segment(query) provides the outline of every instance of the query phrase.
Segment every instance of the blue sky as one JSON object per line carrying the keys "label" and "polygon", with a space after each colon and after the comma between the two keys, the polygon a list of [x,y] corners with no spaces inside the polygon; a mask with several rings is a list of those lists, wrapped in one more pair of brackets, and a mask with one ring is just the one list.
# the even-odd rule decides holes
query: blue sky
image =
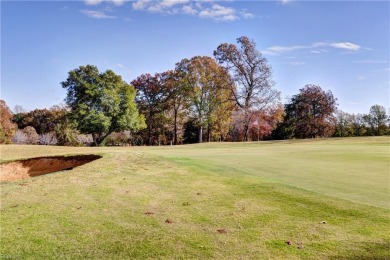
{"label": "blue sky", "polygon": [[215,1],[190,1],[186,0],[154,1],[141,0],[133,1],[113,0],[109,1],[90,0],[86,1],[1,1],[1,99],[5,100],[11,109],[18,104],[29,110],[37,108],[48,108],[63,101],[67,93],[60,87],[60,82],[65,80],[69,71],[81,65],[94,64],[101,70],[111,69],[129,82],[143,73],[163,72],[174,67],[181,59],[201,55],[211,56],[220,43],[235,43],[236,37],[247,36],[254,40],[258,48],[268,60],[273,69],[273,77],[276,83],[275,87],[281,91],[283,103],[307,84],[318,84],[325,90],[331,90],[338,101],[340,109],[352,113],[367,113],[371,105],[378,104],[390,108],[390,1],[384,1]]}

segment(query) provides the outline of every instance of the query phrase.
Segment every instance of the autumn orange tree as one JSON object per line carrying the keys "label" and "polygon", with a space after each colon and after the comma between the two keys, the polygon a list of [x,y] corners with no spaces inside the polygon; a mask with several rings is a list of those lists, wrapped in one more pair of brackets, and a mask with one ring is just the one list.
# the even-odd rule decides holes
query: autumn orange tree
{"label": "autumn orange tree", "polygon": [[243,121],[244,131],[244,141],[248,140],[250,122],[255,114],[279,102],[280,97],[280,93],[273,88],[274,83],[272,79],[272,72],[271,68],[268,64],[266,58],[262,56],[261,52],[257,50],[254,42],[247,37],[244,36],[237,39],[238,46],[226,43],[220,44],[214,54],[216,60],[226,68],[232,75],[235,82],[235,88],[232,89],[233,96],[237,105],[244,113]]}
{"label": "autumn orange tree", "polygon": [[[186,77],[184,72],[179,69],[175,69],[174,71],[167,71],[168,76],[165,86],[168,90],[169,93],[168,104],[170,108],[168,110],[168,114],[170,114],[172,118],[172,142],[175,146],[179,141],[179,137],[182,141],[182,137],[184,125],[184,120],[187,116],[188,112],[189,100],[189,94],[190,88],[186,81]],[[180,131],[180,136],[178,135]]]}
{"label": "autumn orange tree", "polygon": [[[196,56],[190,59],[184,59],[176,65],[176,71],[181,72],[185,80],[185,84],[188,85],[189,106],[190,114],[196,121],[197,126],[199,130],[198,135],[198,141],[200,144],[203,140],[203,128],[207,129],[207,141],[210,141],[212,128],[217,120],[228,120],[231,115],[225,112],[231,111],[233,107],[229,103],[232,98],[232,90],[234,85],[230,76],[226,70],[217,64],[215,60],[210,57],[204,56]],[[225,110],[223,114],[221,109]]]}
{"label": "autumn orange tree", "polygon": [[35,109],[29,112],[18,113],[13,116],[13,120],[17,125],[20,130],[28,126],[34,127],[34,128],[38,134],[43,134],[54,131],[55,127],[63,121],[65,117],[66,112],[66,108],[53,108],[49,109],[43,108],[45,109]]}
{"label": "autumn orange tree", "polygon": [[11,140],[16,127],[14,123],[13,125],[12,119],[12,115],[13,116],[11,111],[4,100],[0,100],[0,143],[2,144],[7,143],[5,144],[12,143],[12,141]]}
{"label": "autumn orange tree", "polygon": [[284,109],[282,105],[278,104],[277,106],[268,108],[261,111],[253,116],[253,119],[250,125],[250,133],[252,141],[255,140],[262,140],[269,137],[272,132],[272,130],[276,127],[278,123],[282,121]]}

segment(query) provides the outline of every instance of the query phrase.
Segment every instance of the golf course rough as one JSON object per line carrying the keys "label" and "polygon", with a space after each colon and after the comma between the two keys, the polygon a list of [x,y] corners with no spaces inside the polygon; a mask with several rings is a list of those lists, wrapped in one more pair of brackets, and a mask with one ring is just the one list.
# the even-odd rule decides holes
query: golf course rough
{"label": "golf course rough", "polygon": [[387,203],[389,199],[389,137],[384,137],[275,142],[245,143],[213,143],[197,145],[166,147],[103,147],[95,148],[73,147],[21,146],[1,146],[1,160],[6,161],[42,156],[100,154],[102,158],[68,171],[1,183],[1,212],[0,254],[22,259],[174,259],[178,258],[207,259],[390,259],[390,210]]}

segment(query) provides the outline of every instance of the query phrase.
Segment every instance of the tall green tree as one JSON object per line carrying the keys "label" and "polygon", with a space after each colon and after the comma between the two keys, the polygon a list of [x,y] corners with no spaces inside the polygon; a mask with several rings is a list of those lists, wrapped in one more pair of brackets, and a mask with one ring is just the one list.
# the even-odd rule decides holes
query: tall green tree
{"label": "tall green tree", "polygon": [[353,123],[353,119],[354,115],[352,114],[347,113],[341,110],[336,110],[335,115],[335,131],[333,135],[333,136],[338,137],[346,137],[354,135]]}
{"label": "tall green tree", "polygon": [[[189,96],[190,88],[186,82],[186,74],[181,71],[177,68],[173,71],[168,71],[169,77],[166,86],[169,90],[170,95],[168,101],[171,109],[173,120],[173,143],[174,145],[178,144],[179,138],[179,129],[184,129],[184,124],[183,119],[187,116],[189,100]],[[183,135],[183,131],[181,131],[181,136]]]}
{"label": "tall green tree", "polygon": [[352,117],[352,127],[354,135],[355,136],[361,136],[365,135],[366,131],[367,131],[365,123],[364,116],[363,114],[353,114]]}
{"label": "tall green tree", "polygon": [[288,103],[284,105],[284,110],[282,114],[282,120],[277,123],[271,134],[271,139],[282,140],[290,139],[295,137],[294,134],[295,134],[296,120],[295,105],[292,103]]}
{"label": "tall green tree", "polygon": [[112,70],[107,70],[101,73],[96,66],[90,65],[82,66],[69,72],[68,77],[65,81],[61,82],[62,87],[67,90],[67,96],[65,100],[70,109],[69,118],[76,124],[76,128],[83,134],[91,134],[96,146],[100,145],[103,141],[110,133],[124,131],[124,130],[137,131],[146,127],[144,117],[139,115],[135,100],[136,92],[134,88],[122,80],[121,76],[117,75]]}
{"label": "tall green tree", "polygon": [[364,119],[370,127],[371,128],[371,132],[375,135],[382,135],[387,127],[386,123],[388,120],[388,116],[386,113],[386,109],[382,106],[377,104],[372,106],[371,107],[369,113],[370,114],[364,115]]}
{"label": "tall green tree", "polygon": [[269,66],[266,58],[262,56],[261,52],[257,50],[255,42],[244,36],[237,39],[238,46],[226,43],[220,44],[214,54],[215,58],[219,63],[224,65],[227,70],[232,73],[236,85],[232,92],[237,105],[244,113],[243,121],[244,129],[244,141],[248,141],[249,126],[253,116],[257,113],[279,102],[280,97],[280,93],[273,88],[274,83],[272,79],[272,71],[270,66]]}
{"label": "tall green tree", "polygon": [[[176,70],[182,72],[185,76],[186,82],[190,89],[189,94],[190,106],[189,106],[192,116],[196,119],[199,130],[198,139],[200,144],[203,140],[203,129],[207,127],[207,140],[210,141],[211,130],[216,119],[216,111],[223,106],[227,109],[229,108],[225,104],[233,98],[231,90],[234,85],[227,71],[216,63],[215,59],[205,56],[196,56],[188,60],[189,59],[184,59],[176,65]],[[221,112],[220,116],[224,115]]]}
{"label": "tall green tree", "polygon": [[222,95],[218,98],[222,101],[220,107],[219,105],[212,115],[209,120],[208,129],[208,140],[209,142],[212,136],[214,140],[219,141],[224,141],[228,134],[232,121],[232,116],[233,112],[236,108],[234,101],[231,98],[231,91],[225,91],[219,95]]}

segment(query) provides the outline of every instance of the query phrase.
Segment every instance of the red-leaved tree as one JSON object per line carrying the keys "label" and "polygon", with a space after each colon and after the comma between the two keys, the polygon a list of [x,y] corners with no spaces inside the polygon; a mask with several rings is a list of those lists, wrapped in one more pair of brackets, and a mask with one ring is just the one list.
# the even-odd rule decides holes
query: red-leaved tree
{"label": "red-leaved tree", "polygon": [[301,89],[300,88],[300,93],[292,97],[291,102],[286,105],[285,113],[287,114],[285,118],[289,118],[291,124],[293,124],[293,133],[296,138],[305,138],[328,137],[332,135],[334,131],[334,122],[335,118],[334,116],[337,106],[336,99],[330,90],[326,91],[322,90],[320,86],[310,84]]}

